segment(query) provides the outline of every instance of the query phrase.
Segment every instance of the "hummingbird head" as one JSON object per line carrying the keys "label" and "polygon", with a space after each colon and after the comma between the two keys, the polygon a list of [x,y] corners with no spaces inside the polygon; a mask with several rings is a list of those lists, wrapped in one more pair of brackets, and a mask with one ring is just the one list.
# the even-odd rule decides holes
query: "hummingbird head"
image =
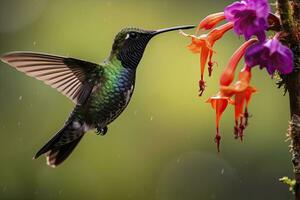
{"label": "hummingbird head", "polygon": [[196,27],[193,25],[189,25],[187,26],[179,26],[175,27],[156,30],[145,30],[137,28],[125,28],[123,29],[116,35],[112,48],[111,56],[114,55],[116,56],[118,60],[120,60],[123,66],[127,68],[133,68],[135,69],[139,63],[143,55],[145,49],[150,39],[159,34],[166,32],[183,29],[190,29]]}

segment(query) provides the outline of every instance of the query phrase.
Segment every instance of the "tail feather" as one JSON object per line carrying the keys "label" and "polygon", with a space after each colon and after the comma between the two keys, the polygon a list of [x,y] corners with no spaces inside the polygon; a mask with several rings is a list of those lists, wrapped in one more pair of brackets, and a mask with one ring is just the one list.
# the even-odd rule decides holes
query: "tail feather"
{"label": "tail feather", "polygon": [[77,139],[67,144],[61,146],[57,148],[51,149],[51,150],[47,152],[46,156],[47,164],[48,165],[51,167],[55,167],[62,163],[72,152],[80,141],[82,139],[83,135]]}
{"label": "tail feather", "polygon": [[61,138],[64,131],[69,124],[70,123],[68,123],[46,143],[36,154],[33,159],[36,159],[43,154],[47,153],[47,152],[53,148],[53,147],[60,139]]}
{"label": "tail feather", "polygon": [[64,127],[56,134],[38,151],[34,157],[34,159],[38,158],[41,154],[46,154],[47,164],[51,167],[55,167],[63,162],[72,152],[82,138],[86,130],[85,131],[85,126],[81,123],[77,121],[68,121],[70,122],[66,123]]}

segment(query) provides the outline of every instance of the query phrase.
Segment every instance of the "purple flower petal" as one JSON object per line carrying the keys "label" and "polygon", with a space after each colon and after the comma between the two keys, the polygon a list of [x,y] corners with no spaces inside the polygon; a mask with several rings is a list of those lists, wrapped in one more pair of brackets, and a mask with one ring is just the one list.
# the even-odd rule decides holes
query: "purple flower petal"
{"label": "purple flower petal", "polygon": [[259,18],[263,18],[267,19],[270,11],[270,7],[268,3],[268,0],[245,0],[245,2],[248,6],[250,8],[254,9],[256,11],[258,19]]}
{"label": "purple flower petal", "polygon": [[225,8],[224,13],[227,20],[234,23],[234,32],[239,35],[244,35],[245,39],[247,40],[251,38],[251,36],[256,35],[260,41],[264,41],[266,39],[265,32],[268,26],[268,22],[267,20],[270,10],[269,4],[268,4],[267,0],[245,0],[240,2],[235,2]]}
{"label": "purple flower petal", "polygon": [[247,66],[252,67],[256,66],[257,65],[261,64],[261,58],[260,58],[262,50],[263,50],[263,46],[259,43],[256,43],[247,48],[245,55],[245,61],[247,65]]}
{"label": "purple flower petal", "polygon": [[292,72],[293,70],[293,54],[291,50],[287,47],[281,44],[279,40],[277,38],[273,38],[273,39],[268,40],[264,43],[259,43],[259,42],[253,45],[248,48],[245,54],[245,60],[246,64],[250,67],[253,67],[259,65],[261,69],[262,68],[266,68],[269,74],[273,75],[276,70],[283,74],[288,74]]}
{"label": "purple flower petal", "polygon": [[236,12],[243,10],[247,9],[246,8],[246,4],[243,0],[242,2],[235,2],[225,8],[224,12],[225,16],[228,21],[233,21],[235,20],[235,16]]}

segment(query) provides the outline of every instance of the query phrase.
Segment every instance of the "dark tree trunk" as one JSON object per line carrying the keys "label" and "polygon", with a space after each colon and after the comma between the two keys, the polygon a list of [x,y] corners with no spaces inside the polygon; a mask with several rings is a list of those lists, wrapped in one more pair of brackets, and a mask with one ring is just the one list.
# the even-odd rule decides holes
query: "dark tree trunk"
{"label": "dark tree trunk", "polygon": [[300,200],[300,44],[300,0],[277,0],[277,11],[280,16],[283,33],[282,41],[291,48],[294,54],[294,60],[295,68],[294,72],[289,75],[285,78],[287,89],[289,93],[290,105],[291,120],[288,134],[289,134],[291,141],[292,162],[293,164],[296,183],[295,188],[295,199]]}

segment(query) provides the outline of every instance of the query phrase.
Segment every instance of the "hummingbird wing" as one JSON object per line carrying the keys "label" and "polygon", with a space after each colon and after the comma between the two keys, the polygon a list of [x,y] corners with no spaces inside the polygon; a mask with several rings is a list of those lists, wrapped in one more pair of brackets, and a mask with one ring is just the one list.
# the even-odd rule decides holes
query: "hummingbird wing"
{"label": "hummingbird wing", "polygon": [[92,90],[94,85],[93,81],[89,80],[89,74],[95,74],[99,76],[93,79],[100,78],[101,74],[101,69],[100,65],[93,63],[77,59],[41,53],[27,52],[11,52],[0,57],[1,60],[6,63],[15,68],[19,71],[23,72],[28,75],[42,81],[46,84],[56,89],[77,104],[82,104],[89,96]]}

